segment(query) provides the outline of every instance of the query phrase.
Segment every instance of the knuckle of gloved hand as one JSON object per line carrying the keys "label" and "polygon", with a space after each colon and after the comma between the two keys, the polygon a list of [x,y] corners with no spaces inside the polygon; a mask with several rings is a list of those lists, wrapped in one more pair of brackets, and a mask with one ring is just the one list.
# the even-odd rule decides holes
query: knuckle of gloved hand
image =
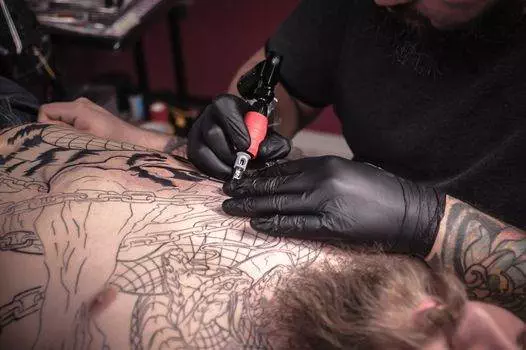
{"label": "knuckle of gloved hand", "polygon": [[349,209],[348,204],[345,199],[341,196],[335,196],[330,199],[324,201],[320,203],[319,210],[323,213],[323,217],[332,222],[337,217],[343,217],[342,215],[349,215]]}
{"label": "knuckle of gloved hand", "polygon": [[337,228],[338,226],[336,222],[337,220],[335,216],[336,215],[329,214],[325,214],[321,219],[320,224],[320,228],[319,226],[318,231],[321,233],[327,234],[325,235],[333,234],[339,230]]}
{"label": "knuckle of gloved hand", "polygon": [[281,148],[283,151],[284,155],[288,155],[292,149],[292,144],[291,140],[288,139],[284,137],[282,137],[283,141],[283,144]]}
{"label": "knuckle of gloved hand", "polygon": [[237,198],[235,199],[230,199],[223,202],[222,207],[225,212],[229,214],[234,215],[243,216],[253,211],[254,203],[253,199],[249,198]]}
{"label": "knuckle of gloved hand", "polygon": [[251,227],[258,232],[263,232],[267,234],[271,234],[271,235],[276,232],[277,232],[274,227],[272,219],[251,218],[250,223]]}
{"label": "knuckle of gloved hand", "polygon": [[188,158],[194,165],[195,166],[201,170],[203,170],[203,166],[201,164],[201,159],[207,155],[203,155],[203,149],[207,147],[202,141],[198,141],[194,140],[192,143],[188,142],[187,154]]}
{"label": "knuckle of gloved hand", "polygon": [[240,98],[236,96],[231,94],[220,94],[213,99],[212,104],[216,106],[217,107],[221,108],[224,106],[230,106],[234,103],[236,102],[236,98]]}
{"label": "knuckle of gloved hand", "polygon": [[277,135],[268,139],[268,141],[262,144],[259,153],[260,156],[268,158],[282,158],[289,154],[291,149],[291,144],[289,140],[281,136]]}
{"label": "knuckle of gloved hand", "polygon": [[209,104],[203,109],[201,111],[190,130],[190,132],[189,136],[193,133],[201,133],[203,128],[205,128],[208,123],[209,120],[213,119],[213,108],[212,104]]}
{"label": "knuckle of gloved hand", "polygon": [[275,210],[280,211],[284,210],[286,198],[283,196],[271,196],[269,200],[269,206]]}
{"label": "knuckle of gloved hand", "polygon": [[308,230],[309,229],[308,220],[306,217],[302,216],[297,216],[299,217],[295,218],[295,221],[293,226],[299,230],[299,231],[304,232]]}
{"label": "knuckle of gloved hand", "polygon": [[284,216],[279,215],[275,215],[271,217],[270,222],[271,226],[273,232],[278,233],[282,235],[290,235],[290,234],[293,229],[294,225],[288,225],[286,224],[287,218]]}
{"label": "knuckle of gloved hand", "polygon": [[280,177],[276,177],[269,179],[261,180],[262,186],[262,191],[266,193],[271,193],[275,192],[278,188],[284,184],[284,179]]}
{"label": "knuckle of gloved hand", "polygon": [[320,183],[319,187],[320,191],[318,191],[318,195],[322,195],[325,194],[324,197],[328,194],[336,194],[341,193],[344,187],[340,178],[334,175],[332,176],[327,176],[322,179],[319,183]]}
{"label": "knuckle of gloved hand", "polygon": [[243,100],[235,95],[231,95],[225,94],[226,95],[221,95],[215,98],[212,104],[214,112],[213,114],[216,118],[231,119],[238,119],[242,120],[246,108],[244,108],[247,103]]}
{"label": "knuckle of gloved hand", "polygon": [[330,174],[337,174],[341,170],[343,159],[339,157],[333,156],[326,156],[324,157],[323,158],[323,163],[322,161],[325,170]]}
{"label": "knuckle of gloved hand", "polygon": [[[243,100],[236,96],[230,95],[222,95],[215,100],[212,106],[212,113],[210,113],[211,118],[213,118],[213,122],[218,124],[232,143],[232,146],[238,150],[243,150],[249,147],[250,137],[244,122],[245,113],[249,110],[250,106]],[[245,104],[249,107],[246,107],[242,104]]]}
{"label": "knuckle of gloved hand", "polygon": [[240,205],[239,206],[239,210],[244,213],[252,213],[256,211],[256,204],[254,199],[249,197],[250,198],[245,198],[239,201]]}
{"label": "knuckle of gloved hand", "polygon": [[224,139],[224,135],[221,129],[218,125],[215,124],[205,130],[203,130],[203,134],[205,138],[205,139],[212,143],[211,147],[212,145],[216,143],[220,142]]}
{"label": "knuckle of gloved hand", "polygon": [[315,163],[317,167],[309,171],[314,171],[314,173],[319,180],[323,180],[329,177],[332,177],[335,172],[334,169],[334,162],[332,158],[327,156],[326,156],[319,158],[319,161]]}
{"label": "knuckle of gloved hand", "polygon": [[286,229],[283,224],[284,219],[285,218],[279,215],[273,215],[268,222],[268,232],[272,233],[273,234],[287,234],[287,232],[285,232]]}

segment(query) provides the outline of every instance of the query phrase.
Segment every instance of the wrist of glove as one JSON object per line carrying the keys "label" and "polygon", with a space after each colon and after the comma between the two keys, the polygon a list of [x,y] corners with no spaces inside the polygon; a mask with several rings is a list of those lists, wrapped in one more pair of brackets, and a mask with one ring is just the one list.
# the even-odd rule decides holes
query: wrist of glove
{"label": "wrist of glove", "polygon": [[391,252],[412,253],[418,256],[423,257],[427,256],[430,252],[435,241],[444,212],[446,195],[434,188],[426,187],[398,177],[403,196],[403,201],[405,205],[405,212],[400,229],[402,240],[393,243]]}
{"label": "wrist of glove", "polygon": [[[244,100],[234,95],[221,95],[203,110],[190,131],[188,139],[188,158],[198,169],[210,176],[225,180],[231,178],[237,151],[246,151],[250,145],[250,137],[244,121],[244,115],[251,110],[251,106]],[[283,158],[291,151],[290,142],[285,138],[270,130],[265,140],[261,143],[257,157],[257,161],[264,162]]]}
{"label": "wrist of glove", "polygon": [[429,253],[435,240],[445,204],[445,195],[432,188],[428,188],[393,175],[371,165],[351,161],[336,157],[322,157],[320,158],[307,158],[281,164],[258,171],[239,181],[224,184],[224,192],[233,197],[223,203],[223,210],[232,215],[252,217],[251,224],[254,229],[268,234],[310,239],[337,240],[352,244],[380,244],[386,251],[424,256]]}

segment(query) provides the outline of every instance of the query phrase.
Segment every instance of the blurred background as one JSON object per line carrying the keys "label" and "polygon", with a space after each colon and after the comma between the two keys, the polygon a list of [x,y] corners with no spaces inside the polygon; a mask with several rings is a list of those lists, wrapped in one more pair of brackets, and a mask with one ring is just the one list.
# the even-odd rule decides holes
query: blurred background
{"label": "blurred background", "polygon": [[[35,94],[43,103],[60,100],[71,100],[83,95],[125,119],[161,131],[185,135],[201,108],[216,95],[224,93],[237,69],[258,49],[263,46],[279,25],[298,4],[299,0],[27,0],[0,0],[2,8],[0,46],[0,74],[11,78]],[[307,132],[296,136],[295,143],[305,143],[312,153],[333,153],[341,148],[343,156],[348,154],[348,148],[340,135],[340,123],[329,108],[319,119],[310,125]],[[158,123],[169,123],[172,128],[167,129]]]}

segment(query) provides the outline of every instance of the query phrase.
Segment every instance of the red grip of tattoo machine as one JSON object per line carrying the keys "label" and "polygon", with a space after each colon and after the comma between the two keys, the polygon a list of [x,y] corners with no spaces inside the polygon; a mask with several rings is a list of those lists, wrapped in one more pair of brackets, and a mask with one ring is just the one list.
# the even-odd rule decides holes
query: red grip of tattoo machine
{"label": "red grip of tattoo machine", "polygon": [[[238,152],[234,166],[234,170],[233,179],[239,180],[246,169],[249,161],[257,156],[261,142],[265,139],[268,127],[268,117],[272,112],[274,101],[274,90],[279,78],[279,69],[281,64],[282,58],[273,53],[269,53],[266,60],[257,65],[252,75],[258,77],[251,86],[249,82],[247,89],[251,91],[243,94],[252,100],[252,110],[246,114],[244,119],[251,141],[249,148],[243,152]],[[251,80],[250,76],[247,80]]]}
{"label": "red grip of tattoo machine", "polygon": [[265,139],[267,132],[268,124],[268,120],[267,116],[257,112],[251,111],[246,114],[244,120],[250,135],[251,141],[250,147],[246,151],[253,159],[257,156],[261,142]]}

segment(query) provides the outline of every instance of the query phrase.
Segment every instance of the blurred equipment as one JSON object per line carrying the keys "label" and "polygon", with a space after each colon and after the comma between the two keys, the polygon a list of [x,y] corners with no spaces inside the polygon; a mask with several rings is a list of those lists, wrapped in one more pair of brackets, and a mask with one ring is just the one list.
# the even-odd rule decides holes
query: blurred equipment
{"label": "blurred equipment", "polygon": [[256,157],[259,150],[260,143],[265,139],[268,126],[268,119],[274,110],[276,103],[274,91],[279,79],[279,73],[282,61],[282,57],[270,52],[269,52],[266,59],[258,64],[255,68],[241,78],[238,84],[238,90],[242,96],[252,105],[253,110],[247,113],[245,117],[245,121],[251,140],[251,144],[246,152],[238,152],[234,166],[233,180],[240,180],[250,160]]}
{"label": "blurred equipment", "polygon": [[138,78],[138,92],[144,94],[149,92],[148,78],[145,55],[143,48],[141,37],[144,31],[152,24],[158,22],[160,18],[169,18],[171,41],[174,56],[173,61],[179,97],[183,98],[187,96],[186,82],[180,40],[179,21],[185,13],[186,7],[194,2],[190,0],[26,0],[36,14],[38,20],[46,32],[50,34],[54,44],[58,46],[75,44],[98,49],[106,49],[114,51],[132,48],[134,57],[136,74]]}
{"label": "blurred equipment", "polygon": [[61,85],[58,80],[57,75],[49,61],[51,54],[51,47],[48,36],[44,35],[33,13],[24,1],[16,0],[0,0],[0,74],[8,77],[16,81],[41,98],[46,94],[35,91],[35,87],[39,85],[45,85],[50,83],[55,88],[55,92],[61,92]]}
{"label": "blurred equipment", "polygon": [[118,39],[126,35],[133,29],[141,23],[142,18],[146,15],[154,8],[164,1],[162,0],[51,0],[43,1],[37,0],[30,0],[29,3],[31,7],[35,12],[40,23],[44,26],[52,30],[60,30],[99,37]]}
{"label": "blurred equipment", "polygon": [[124,40],[141,26],[148,22],[153,14],[166,11],[175,6],[189,5],[193,0],[72,0],[26,0],[36,14],[38,21],[52,34],[64,34],[77,35],[98,40],[98,43],[109,44],[114,49],[119,49],[122,45]]}
{"label": "blurred equipment", "polygon": [[150,120],[153,121],[164,122],[168,122],[170,114],[167,104],[161,101],[156,101],[151,104],[149,108],[149,112]]}
{"label": "blurred equipment", "polygon": [[39,30],[37,23],[33,14],[23,2],[15,0],[0,0],[0,6],[1,10],[0,17],[0,52],[4,55],[20,55],[31,47],[40,46],[42,40],[42,36]]}
{"label": "blurred equipment", "polygon": [[146,118],[145,111],[145,107],[144,96],[141,94],[132,94],[134,95],[129,95],[128,98],[130,109],[130,120],[134,122],[138,122],[144,120],[145,116]]}

